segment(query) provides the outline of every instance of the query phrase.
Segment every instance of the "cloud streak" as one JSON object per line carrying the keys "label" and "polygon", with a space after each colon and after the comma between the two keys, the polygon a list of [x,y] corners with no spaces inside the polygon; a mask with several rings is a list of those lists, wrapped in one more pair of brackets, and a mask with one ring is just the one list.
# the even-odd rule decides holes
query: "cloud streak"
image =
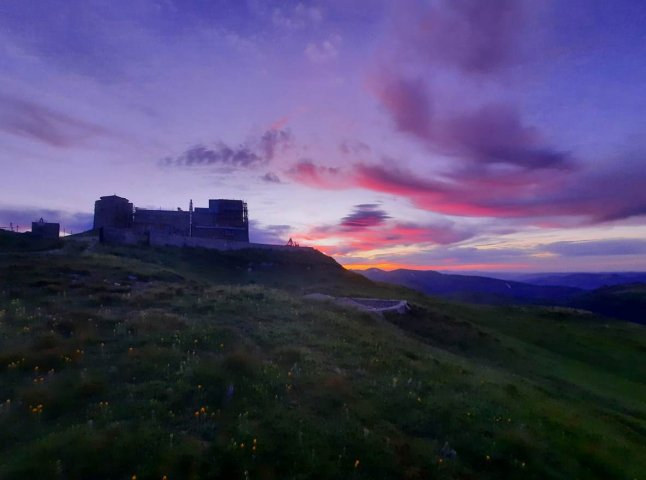
{"label": "cloud streak", "polygon": [[250,140],[235,147],[230,146],[222,142],[218,142],[209,147],[201,144],[194,145],[176,157],[166,157],[160,161],[161,166],[191,167],[214,166],[219,167],[252,168],[266,164],[275,158],[275,156],[288,150],[292,144],[292,136],[290,132],[282,130],[269,130],[258,138]]}
{"label": "cloud streak", "polygon": [[384,223],[390,216],[376,204],[361,204],[355,206],[353,212],[343,218],[340,225],[345,228],[354,229],[378,226]]}
{"label": "cloud streak", "polygon": [[18,98],[14,98],[4,95],[0,95],[0,131],[19,136],[51,146],[59,148],[66,148],[77,146],[97,137],[112,135],[107,129],[95,123],[79,119],[34,102]]}

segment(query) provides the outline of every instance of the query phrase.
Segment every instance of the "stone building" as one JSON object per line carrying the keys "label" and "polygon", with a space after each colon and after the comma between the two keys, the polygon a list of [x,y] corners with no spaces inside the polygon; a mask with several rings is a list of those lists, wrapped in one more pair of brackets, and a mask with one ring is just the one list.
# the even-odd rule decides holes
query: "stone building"
{"label": "stone building", "polygon": [[190,236],[190,212],[186,211],[159,210],[155,210],[136,208],[134,212],[133,228],[136,232],[145,233],[152,231],[163,233],[186,236]]}
{"label": "stone building", "polygon": [[238,200],[216,199],[209,199],[209,208],[196,208],[192,212],[191,229],[191,236],[203,238],[209,238],[231,240],[249,242],[247,206],[245,202]]}
{"label": "stone building", "polygon": [[95,214],[94,223],[95,229],[109,228],[114,229],[127,229],[136,234],[147,235],[153,233],[157,235],[161,234],[219,240],[228,240],[242,242],[249,242],[248,219],[247,204],[240,200],[218,199],[210,199],[208,208],[194,208],[191,201],[188,211],[179,210],[155,210],[139,208],[134,208],[126,198],[114,196],[103,197],[95,203]]}
{"label": "stone building", "polygon": [[40,218],[40,220],[36,222],[32,222],[32,227],[31,231],[32,235],[41,238],[51,239],[55,239],[59,238],[60,232],[60,223],[55,223],[45,222],[43,218]]}
{"label": "stone building", "polygon": [[115,228],[131,228],[133,223],[133,204],[126,199],[115,195],[104,196],[95,202],[94,221],[94,229],[99,230],[104,227]]}

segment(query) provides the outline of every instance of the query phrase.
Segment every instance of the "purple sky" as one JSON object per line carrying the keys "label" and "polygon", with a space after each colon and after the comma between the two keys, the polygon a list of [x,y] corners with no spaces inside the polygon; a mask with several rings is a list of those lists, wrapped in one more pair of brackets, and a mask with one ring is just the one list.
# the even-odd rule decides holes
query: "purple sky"
{"label": "purple sky", "polygon": [[3,0],[0,5],[0,226],[27,223],[42,216],[76,232],[91,226],[93,203],[100,195],[118,194],[142,207],[169,208],[206,205],[209,198],[242,198],[249,203],[253,241],[284,243],[290,236],[302,244],[314,245],[346,265],[471,270],[565,271],[646,270],[646,4],[633,0],[332,0],[315,2],[256,0],[89,0],[41,1]]}

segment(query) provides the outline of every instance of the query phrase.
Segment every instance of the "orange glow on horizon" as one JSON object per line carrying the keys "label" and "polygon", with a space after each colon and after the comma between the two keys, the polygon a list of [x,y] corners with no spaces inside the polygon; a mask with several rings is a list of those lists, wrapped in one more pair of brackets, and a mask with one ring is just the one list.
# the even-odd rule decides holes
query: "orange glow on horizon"
{"label": "orange glow on horizon", "polygon": [[449,265],[417,265],[385,262],[387,263],[379,263],[367,264],[369,263],[342,264],[346,269],[353,270],[364,270],[372,268],[376,268],[387,271],[399,269],[422,270],[444,270],[459,271],[482,270],[493,270],[497,271],[504,270],[518,270],[530,267],[526,264],[501,264],[491,263],[471,264]]}

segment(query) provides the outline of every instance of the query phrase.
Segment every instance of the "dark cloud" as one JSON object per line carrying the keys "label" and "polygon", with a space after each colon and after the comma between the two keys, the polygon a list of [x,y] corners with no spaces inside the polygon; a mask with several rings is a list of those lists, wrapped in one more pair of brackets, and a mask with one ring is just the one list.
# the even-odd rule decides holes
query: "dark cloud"
{"label": "dark cloud", "polygon": [[272,183],[276,183],[278,184],[282,183],[280,179],[275,173],[272,172],[268,172],[263,175],[259,178],[265,182]]}
{"label": "dark cloud", "polygon": [[377,226],[383,224],[387,219],[391,218],[385,211],[381,209],[379,205],[375,204],[361,204],[355,206],[352,213],[343,218],[340,226],[351,229],[371,227]]}
{"label": "dark cloud", "polygon": [[420,2],[412,0],[406,3],[405,15],[401,16],[399,30],[403,49],[415,52],[420,60],[433,64],[440,64],[452,66],[469,74],[484,74],[497,71],[519,59],[522,36],[526,24],[529,0],[442,0],[435,2]]}
{"label": "dark cloud", "polygon": [[244,146],[232,148],[222,143],[210,148],[201,145],[196,145],[190,148],[179,156],[175,158],[168,157],[161,162],[166,165],[171,165],[191,167],[196,166],[214,165],[240,167],[248,167],[267,162],[264,158]]}
{"label": "dark cloud", "polygon": [[425,84],[421,79],[412,80],[387,74],[384,79],[376,88],[376,92],[382,104],[391,116],[398,131],[410,134],[424,140],[430,139],[432,132],[431,126],[432,122],[431,99]]}
{"label": "dark cloud", "polygon": [[253,220],[250,220],[250,241],[256,243],[261,243],[281,245],[286,244],[293,229],[290,225],[263,225],[257,221]]}
{"label": "dark cloud", "polygon": [[93,214],[85,212],[74,212],[51,209],[39,209],[30,207],[22,208],[16,208],[0,207],[0,227],[8,228],[11,223],[14,227],[19,226],[21,231],[28,230],[31,228],[31,222],[37,221],[41,218],[48,222],[61,223],[61,230],[68,232],[77,233],[91,229],[93,225]]}
{"label": "dark cloud", "polygon": [[543,145],[538,130],[527,126],[523,123],[517,110],[510,105],[500,104],[489,104],[473,112],[458,116],[442,123],[442,132],[431,140],[450,150],[462,153],[466,159],[492,164],[498,163],[514,165],[530,169],[551,168],[568,168],[572,165],[568,154]]}
{"label": "dark cloud", "polygon": [[89,139],[110,134],[108,130],[95,123],[84,121],[54,110],[31,101],[0,95],[0,131],[38,141],[51,146],[64,148],[80,144]]}
{"label": "dark cloud", "polygon": [[646,240],[640,239],[628,239],[623,238],[619,239],[602,240],[588,241],[570,241],[558,242],[541,246],[540,250],[568,257],[575,256],[598,256],[621,255],[641,255],[646,254]]}
{"label": "dark cloud", "polygon": [[524,123],[518,110],[510,105],[501,103],[489,104],[474,110],[466,110],[452,116],[434,117],[432,107],[432,96],[427,85],[420,79],[410,80],[385,73],[375,90],[380,101],[392,119],[395,127],[398,131],[411,135],[424,143],[431,151],[456,156],[461,162],[480,163],[485,165],[504,164],[530,169],[559,168],[572,168],[572,161],[568,153],[545,145],[538,130]]}
{"label": "dark cloud", "polygon": [[345,140],[339,144],[338,148],[340,152],[346,155],[353,155],[358,156],[371,154],[372,150],[369,145],[363,142],[356,140]]}
{"label": "dark cloud", "polygon": [[259,141],[259,149],[262,156],[268,160],[272,160],[277,153],[280,153],[288,149],[292,146],[292,136],[289,131],[272,129],[263,134]]}
{"label": "dark cloud", "polygon": [[252,139],[236,147],[232,147],[222,142],[218,142],[210,148],[201,144],[195,145],[176,157],[166,157],[159,163],[163,166],[174,166],[191,167],[208,166],[231,167],[251,168],[265,164],[271,161],[277,153],[287,150],[291,146],[292,136],[288,131],[278,130],[269,130],[257,139]]}
{"label": "dark cloud", "polygon": [[[481,104],[479,100],[487,96],[474,98],[473,92],[483,88],[482,74],[488,74],[487,81],[498,82],[505,77],[500,70],[520,60],[521,45],[531,34],[524,28],[530,20],[529,11],[536,12],[535,0],[440,0],[432,2],[404,1],[405,8],[397,8],[394,33],[399,55],[397,61],[382,69],[371,81],[372,90],[390,117],[397,131],[410,135],[422,142],[431,153],[452,156],[458,169],[465,163],[480,164],[486,169],[500,165],[507,165],[528,169],[555,169],[572,168],[573,162],[567,150],[549,145],[535,126],[529,125],[517,107],[512,104],[498,101]],[[426,74],[410,75],[415,71],[420,72],[420,66],[439,71],[446,71],[446,67],[453,67],[451,96],[455,98],[449,106],[442,103],[446,93],[443,86],[446,82],[438,82]],[[455,95],[456,86],[465,88],[464,96]]]}

